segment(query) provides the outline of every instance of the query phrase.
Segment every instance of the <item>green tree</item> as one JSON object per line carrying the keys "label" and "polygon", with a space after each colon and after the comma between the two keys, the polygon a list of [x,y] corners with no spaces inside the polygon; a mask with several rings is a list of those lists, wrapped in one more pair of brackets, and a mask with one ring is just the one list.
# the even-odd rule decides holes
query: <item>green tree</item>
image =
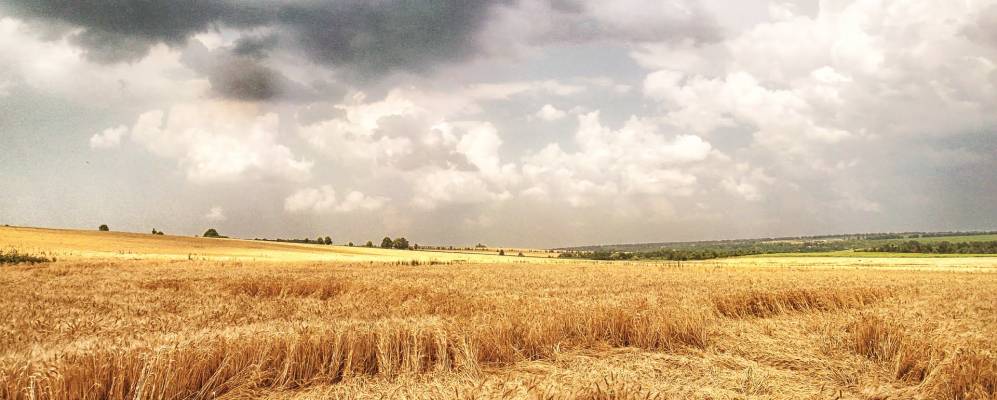
{"label": "green tree", "polygon": [[368,240],[365,244],[364,246],[370,248],[374,247],[372,241],[370,241]]}
{"label": "green tree", "polygon": [[393,242],[391,238],[389,237],[384,237],[382,240],[381,244],[381,248],[392,248],[393,246]]}
{"label": "green tree", "polygon": [[329,245],[333,244],[332,243],[332,239],[328,236],[327,235],[324,239],[324,244]]}
{"label": "green tree", "polygon": [[392,246],[396,249],[409,249],[409,242],[403,237],[395,239],[392,243]]}
{"label": "green tree", "polygon": [[109,231],[109,227],[105,224],[103,224],[99,226],[98,230],[101,231],[105,231],[103,232]]}
{"label": "green tree", "polygon": [[504,250],[502,249],[500,249],[498,253],[499,256],[504,256],[505,254]]}
{"label": "green tree", "polygon": [[352,241],[348,243],[349,248],[350,247],[354,247],[354,243]]}
{"label": "green tree", "polygon": [[218,238],[223,237],[213,228],[209,228],[203,235],[203,237],[210,238]]}

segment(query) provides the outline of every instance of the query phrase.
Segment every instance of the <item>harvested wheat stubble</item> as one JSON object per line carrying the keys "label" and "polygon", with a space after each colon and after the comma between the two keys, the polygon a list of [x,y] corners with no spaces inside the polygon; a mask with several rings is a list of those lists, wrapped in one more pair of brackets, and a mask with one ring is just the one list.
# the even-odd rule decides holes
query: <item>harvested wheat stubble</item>
{"label": "harvested wheat stubble", "polygon": [[[10,316],[0,322],[0,398],[23,399],[354,398],[433,398],[432,393],[461,398],[705,398],[851,398],[871,397],[916,398],[988,398],[992,386],[994,341],[985,333],[994,331],[997,282],[994,275],[894,271],[753,269],[692,266],[678,268],[639,264],[401,266],[381,264],[314,264],[180,261],[60,262],[7,268],[0,276],[0,314]],[[893,337],[927,338],[938,357],[899,362],[912,352],[890,350]],[[872,315],[903,328],[888,329],[859,318]],[[611,385],[601,380],[608,375],[618,376]]]}
{"label": "harvested wheat stubble", "polygon": [[734,318],[763,317],[798,311],[827,311],[861,307],[879,300],[887,295],[890,291],[883,288],[825,288],[801,288],[774,290],[736,290],[732,292],[716,294],[712,296],[713,305],[721,315]]}
{"label": "harvested wheat stubble", "polygon": [[921,326],[914,330],[903,323],[876,315],[862,315],[848,326],[848,343],[851,350],[881,364],[898,380],[920,385],[923,392],[932,398],[947,399],[997,399],[997,355],[986,349],[987,343],[952,343],[953,338],[948,338],[938,332],[930,331],[931,327]]}
{"label": "harvested wheat stubble", "polygon": [[485,321],[476,328],[447,327],[440,323],[426,324],[403,320],[333,327],[308,327],[291,332],[230,332],[222,336],[212,335],[163,348],[132,348],[125,350],[88,349],[62,355],[50,361],[0,366],[7,385],[0,389],[5,398],[56,399],[141,399],[210,398],[235,389],[251,387],[292,388],[317,383],[337,382],[345,377],[360,375],[394,375],[440,371],[476,372],[481,364],[509,363],[523,359],[538,359],[549,356],[560,348],[581,348],[603,343],[613,346],[629,346],[658,350],[687,346],[704,347],[706,342],[706,319],[702,316],[690,316],[666,312],[633,314],[625,309],[603,307],[596,309],[561,311],[550,310],[545,314],[512,314]]}
{"label": "harvested wheat stubble", "polygon": [[12,399],[142,399],[209,398],[242,387],[294,388],[316,383],[336,382],[354,375],[391,375],[455,370],[475,371],[477,366],[473,350],[463,338],[450,335],[437,325],[406,321],[387,321],[374,324],[347,324],[335,327],[302,327],[293,331],[276,331],[230,332],[191,339],[168,347],[128,349],[82,349],[44,362],[3,365],[0,375],[5,383],[0,389],[0,397]]}

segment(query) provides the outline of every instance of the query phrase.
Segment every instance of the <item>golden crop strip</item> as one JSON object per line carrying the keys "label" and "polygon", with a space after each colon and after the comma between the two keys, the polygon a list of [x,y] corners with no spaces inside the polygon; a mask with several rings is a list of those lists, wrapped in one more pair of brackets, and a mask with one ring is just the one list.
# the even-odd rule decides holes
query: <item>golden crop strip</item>
{"label": "golden crop strip", "polygon": [[[694,263],[460,263],[428,265],[397,261],[279,261],[158,258],[184,249],[175,243],[151,253],[132,253],[133,259],[58,255],[55,263],[0,266],[0,399],[414,398],[631,399],[656,398],[892,398],[995,399],[997,389],[997,274],[984,264],[902,268],[889,264],[821,264],[821,260],[799,259],[797,264],[751,264],[742,260]],[[60,233],[65,241],[52,241],[64,255],[114,244],[74,244],[76,234]],[[196,244],[209,239],[182,238]]]}

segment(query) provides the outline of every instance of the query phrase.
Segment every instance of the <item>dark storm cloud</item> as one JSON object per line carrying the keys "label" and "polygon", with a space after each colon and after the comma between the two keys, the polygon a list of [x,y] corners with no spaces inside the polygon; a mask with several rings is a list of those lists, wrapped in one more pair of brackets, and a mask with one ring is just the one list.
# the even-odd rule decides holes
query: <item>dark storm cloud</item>
{"label": "dark storm cloud", "polygon": [[275,35],[240,39],[235,50],[237,54],[259,56],[276,45],[300,48],[306,56],[319,63],[352,70],[362,75],[374,75],[393,70],[419,70],[438,62],[461,59],[475,52],[474,35],[485,20],[490,6],[500,2],[483,0],[314,1],[302,0],[287,1],[183,0],[10,0],[5,8],[8,13],[23,18],[77,26],[85,29],[72,41],[85,49],[91,60],[99,62],[131,61],[142,57],[154,43],[181,45],[192,35],[220,26],[249,28],[271,27]]}
{"label": "dark storm cloud", "polygon": [[256,36],[249,35],[241,37],[236,41],[232,52],[238,55],[247,56],[255,58],[264,58],[278,43],[278,36],[275,34]]}
{"label": "dark storm cloud", "polygon": [[128,35],[98,30],[87,30],[80,33],[74,34],[69,38],[71,43],[84,49],[83,55],[87,60],[103,64],[108,64],[122,62],[132,62],[140,60],[148,54],[150,43],[145,39]]}
{"label": "dark storm cloud", "polygon": [[209,74],[209,81],[214,91],[224,97],[245,100],[269,100],[281,94],[289,86],[287,78],[271,68],[261,65],[253,60],[244,58],[235,58],[214,68]]}
{"label": "dark storm cloud", "polygon": [[207,77],[214,93],[219,96],[231,99],[253,101],[263,101],[278,98],[288,100],[303,100],[315,97],[315,91],[286,77],[283,73],[266,65],[266,61],[256,53],[251,52],[246,55],[240,54],[238,43],[234,48],[219,48],[211,51],[199,42],[192,42],[183,52],[181,61],[190,68]]}
{"label": "dark storm cloud", "polygon": [[[626,1],[616,4],[605,2],[577,0],[548,0],[556,21],[545,37],[539,38],[540,42],[548,41],[583,42],[609,39],[625,42],[649,42],[693,40],[702,43],[718,42],[726,36],[714,16],[696,0],[684,0]],[[627,17],[613,16],[621,10],[628,12]]]}
{"label": "dark storm cloud", "polygon": [[237,7],[233,2],[221,0],[188,0],[166,1],[130,0],[8,0],[4,10],[17,17],[75,25],[86,29],[72,40],[84,48],[92,60],[100,62],[113,62],[128,61],[140,58],[148,51],[148,47],[156,43],[181,44],[192,34],[206,30],[214,23],[219,22],[235,26],[250,26],[262,23],[266,20],[263,10],[252,6]]}
{"label": "dark storm cloud", "polygon": [[279,14],[279,21],[311,58],[319,62],[332,65],[350,65],[355,67],[354,71],[364,75],[376,74],[397,69],[419,70],[437,62],[462,59],[475,51],[475,32],[483,25],[490,5],[499,2],[480,0],[412,0],[408,1],[381,1],[313,2],[290,4],[282,8]]}

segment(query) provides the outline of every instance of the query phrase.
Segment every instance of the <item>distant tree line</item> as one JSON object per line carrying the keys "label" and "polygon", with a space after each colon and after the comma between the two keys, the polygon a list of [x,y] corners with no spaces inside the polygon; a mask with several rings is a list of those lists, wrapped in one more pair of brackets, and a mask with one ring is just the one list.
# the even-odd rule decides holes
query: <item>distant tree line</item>
{"label": "distant tree line", "polygon": [[[276,239],[256,238],[253,240],[262,241],[291,243],[332,245],[334,241],[328,236],[312,239],[305,238],[301,239],[286,239],[280,238]],[[407,239],[403,237],[393,239],[389,237],[384,237],[381,242],[380,246],[381,248],[404,249],[409,249],[413,248],[418,249],[418,245],[411,245]],[[365,247],[371,248],[376,247],[372,241],[368,241],[362,246]],[[352,242],[348,242],[347,246],[353,247],[356,245]]]}
{"label": "distant tree line", "polygon": [[690,248],[756,248],[760,253],[777,252],[822,251],[830,251],[867,248],[881,244],[881,241],[957,236],[995,235],[997,231],[950,231],[948,232],[926,232],[872,233],[784,237],[774,237],[750,239],[737,239],[687,242],[667,242],[584,246],[563,248],[557,250],[576,252],[610,251],[621,252],[646,252],[667,249]]}
{"label": "distant tree line", "polygon": [[559,254],[558,258],[568,258],[598,260],[661,260],[678,261],[701,260],[730,257],[760,254],[765,254],[764,250],[758,249],[753,249],[741,248],[739,249],[672,249],[641,252],[599,251],[593,251],[585,252],[573,251],[563,252]]}
{"label": "distant tree line", "polygon": [[261,241],[291,243],[310,244],[330,245],[334,244],[330,236],[323,237],[319,237],[315,239],[310,239],[306,238],[300,239],[287,239],[279,238],[275,239],[259,238],[254,238],[255,241]]}
{"label": "distant tree line", "polygon": [[[392,239],[386,236],[382,239],[380,247],[388,249],[389,248],[402,249],[406,250],[411,248],[409,241],[403,237]],[[368,245],[372,246],[372,242],[368,242]],[[418,249],[418,245],[415,245],[415,248]]]}
{"label": "distant tree line", "polygon": [[908,253],[954,254],[997,254],[997,241],[955,242],[942,241],[938,242],[921,242],[912,240],[887,243],[883,245],[871,248],[870,251],[879,252]]}
{"label": "distant tree line", "polygon": [[[964,236],[995,235],[997,231],[975,232],[915,232],[816,236],[793,238],[726,240],[691,242],[656,243],[590,246],[561,249],[560,258],[576,258],[602,260],[670,260],[674,261],[697,260],[762,254],[830,252],[851,250],[858,251],[943,253],[970,254],[994,254],[987,241],[966,242],[942,244],[944,239],[927,239]],[[921,243],[910,238],[925,238]]]}

